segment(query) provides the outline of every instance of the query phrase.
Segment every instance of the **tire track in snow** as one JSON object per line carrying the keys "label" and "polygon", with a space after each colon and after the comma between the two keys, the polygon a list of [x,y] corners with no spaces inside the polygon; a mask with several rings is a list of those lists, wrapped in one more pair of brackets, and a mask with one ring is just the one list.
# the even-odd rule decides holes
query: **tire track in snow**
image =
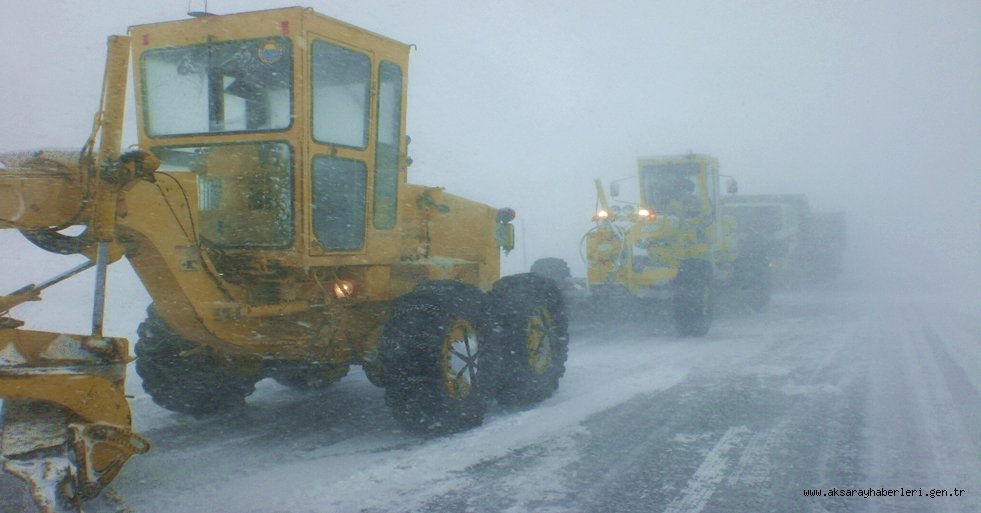
{"label": "tire track in snow", "polygon": [[[869,345],[873,355],[870,377],[869,432],[866,449],[870,485],[912,489],[952,488],[956,487],[969,489],[981,479],[975,421],[981,411],[977,391],[960,364],[951,356],[949,343],[940,338],[931,326],[941,317],[935,306],[920,301],[904,301],[881,306],[874,314],[876,321],[869,326],[872,330],[863,342]],[[869,512],[921,511],[925,510],[957,512],[981,511],[978,495],[969,493],[965,496],[947,499],[903,498],[883,498],[867,503]]]}
{"label": "tire track in snow", "polygon": [[679,497],[669,504],[663,513],[696,513],[701,512],[719,485],[726,476],[730,463],[730,453],[752,432],[745,426],[730,427],[714,446],[696,471]]}
{"label": "tire track in snow", "polygon": [[[931,327],[924,325],[923,332],[925,337],[941,370],[946,386],[955,402],[965,407],[951,409],[961,420],[960,426],[976,426],[981,425],[981,394],[971,381],[968,375],[963,368],[950,354],[947,350],[944,343]],[[981,432],[973,431],[973,442],[977,448],[981,448]]]}

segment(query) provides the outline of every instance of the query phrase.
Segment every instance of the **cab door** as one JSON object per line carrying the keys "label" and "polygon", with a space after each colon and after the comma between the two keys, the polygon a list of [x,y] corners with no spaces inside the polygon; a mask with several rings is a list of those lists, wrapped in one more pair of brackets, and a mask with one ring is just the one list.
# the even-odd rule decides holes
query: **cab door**
{"label": "cab door", "polygon": [[364,253],[366,249],[366,223],[368,214],[369,168],[373,163],[370,140],[372,129],[372,57],[368,52],[348,47],[328,39],[315,36],[311,38],[310,54],[311,70],[310,81],[311,102],[310,203],[311,255]]}
{"label": "cab door", "polygon": [[339,258],[343,264],[343,255],[358,256],[357,263],[381,263],[395,260],[399,252],[396,232],[399,170],[401,161],[404,85],[402,66],[390,61],[376,58],[374,53],[313,34],[310,38],[310,72],[311,145],[309,170],[310,196],[310,255]]}

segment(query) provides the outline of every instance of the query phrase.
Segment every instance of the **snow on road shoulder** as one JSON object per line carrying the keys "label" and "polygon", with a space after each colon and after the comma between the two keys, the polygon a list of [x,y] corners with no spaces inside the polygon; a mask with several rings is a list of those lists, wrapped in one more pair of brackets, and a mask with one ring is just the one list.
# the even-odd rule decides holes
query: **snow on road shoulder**
{"label": "snow on road shoulder", "polygon": [[[543,475],[576,460],[572,438],[581,432],[580,423],[589,416],[641,394],[651,393],[673,386],[685,378],[688,369],[680,365],[696,361],[689,348],[646,340],[612,346],[603,344],[578,344],[570,356],[567,372],[556,395],[532,409],[516,412],[495,412],[479,428],[455,435],[411,443],[401,448],[378,450],[377,439],[371,437],[351,439],[318,452],[316,459],[307,461],[288,460],[269,464],[262,472],[231,481],[205,477],[202,489],[189,491],[186,499],[179,499],[167,505],[170,512],[200,511],[203,507],[214,512],[320,511],[343,512],[366,511],[411,511],[420,507],[433,497],[467,489],[472,479],[466,471],[476,465],[501,458],[528,446],[543,444],[551,448],[545,460],[537,462]],[[545,490],[539,488],[522,500],[541,500],[540,493],[562,494],[561,488]],[[519,505],[522,497],[513,497]]]}

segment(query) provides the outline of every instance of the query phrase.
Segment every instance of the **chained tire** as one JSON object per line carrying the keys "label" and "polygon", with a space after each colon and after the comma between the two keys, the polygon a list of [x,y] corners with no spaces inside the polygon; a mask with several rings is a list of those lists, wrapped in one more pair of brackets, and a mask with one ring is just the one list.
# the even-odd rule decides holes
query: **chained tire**
{"label": "chained tire", "polygon": [[569,339],[567,315],[562,295],[554,282],[537,274],[529,273],[504,277],[495,284],[491,294],[493,311],[498,328],[496,334],[497,341],[491,345],[495,375],[498,381],[496,396],[498,403],[505,407],[526,407],[537,403],[552,395],[558,388],[559,381],[565,371]]}
{"label": "chained tire", "polygon": [[486,347],[492,327],[488,313],[486,294],[473,286],[451,281],[440,281],[423,284],[395,301],[390,319],[383,328],[383,338],[379,351],[386,402],[396,420],[407,430],[414,433],[434,435],[463,431],[481,424],[491,399],[494,379],[488,370]]}
{"label": "chained tire", "polygon": [[677,276],[672,282],[673,292],[673,309],[675,325],[678,335],[685,337],[701,337],[706,335],[711,325],[714,313],[712,283],[712,274],[710,262],[702,260],[688,260],[683,262]]}
{"label": "chained tire", "polygon": [[196,346],[176,334],[167,326],[151,304],[147,311],[147,318],[138,328],[138,340],[134,348],[136,355],[136,370],[143,382],[143,388],[158,405],[175,412],[196,415],[204,415],[226,411],[243,405],[246,397],[254,392],[257,377],[246,374],[221,361],[210,349]]}
{"label": "chained tire", "polygon": [[554,257],[547,257],[536,260],[529,269],[531,273],[554,281],[560,290],[563,290],[570,287],[571,273],[569,266],[563,259]]}

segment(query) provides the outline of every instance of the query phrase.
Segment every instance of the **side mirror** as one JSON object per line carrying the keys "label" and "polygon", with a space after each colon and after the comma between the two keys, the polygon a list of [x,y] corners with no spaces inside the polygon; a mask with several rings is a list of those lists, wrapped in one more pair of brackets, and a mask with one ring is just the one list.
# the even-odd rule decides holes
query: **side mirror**
{"label": "side mirror", "polygon": [[727,178],[727,193],[730,194],[736,194],[738,191],[738,185],[735,179],[731,178]]}
{"label": "side mirror", "polygon": [[619,196],[619,184],[618,182],[614,182],[610,184],[610,195],[611,197],[615,197]]}
{"label": "side mirror", "polygon": [[499,224],[496,225],[495,236],[496,241],[499,247],[504,250],[506,256],[515,246],[515,240],[514,225],[509,223],[505,224]]}

